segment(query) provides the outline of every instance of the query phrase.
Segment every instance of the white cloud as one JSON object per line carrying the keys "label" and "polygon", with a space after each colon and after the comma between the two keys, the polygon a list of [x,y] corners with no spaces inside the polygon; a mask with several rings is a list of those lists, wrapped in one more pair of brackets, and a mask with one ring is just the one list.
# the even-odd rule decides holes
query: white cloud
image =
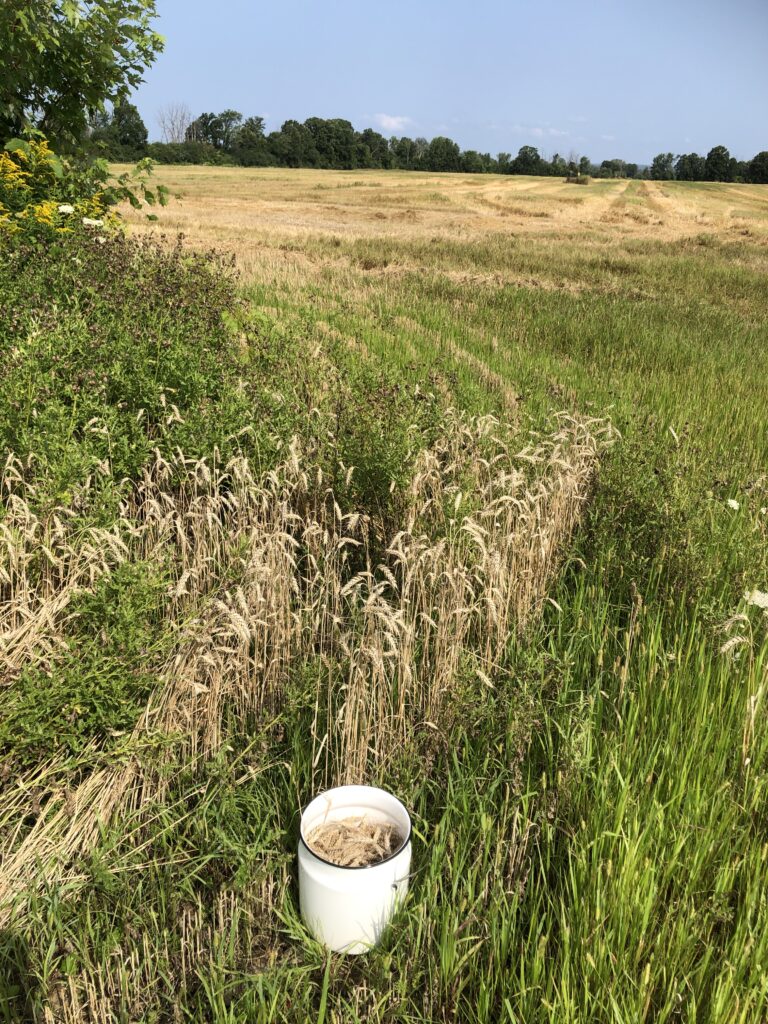
{"label": "white cloud", "polygon": [[569,137],[571,133],[567,130],[563,130],[548,126],[536,126],[515,124],[511,126],[511,131],[517,134],[527,135],[538,139],[551,138],[562,138]]}
{"label": "white cloud", "polygon": [[404,130],[407,126],[413,123],[411,117],[400,115],[392,115],[384,113],[379,113],[374,115],[373,120],[383,131],[396,132]]}
{"label": "white cloud", "polygon": [[615,141],[615,136],[611,134],[602,134],[601,136],[600,134],[600,139],[606,141]]}

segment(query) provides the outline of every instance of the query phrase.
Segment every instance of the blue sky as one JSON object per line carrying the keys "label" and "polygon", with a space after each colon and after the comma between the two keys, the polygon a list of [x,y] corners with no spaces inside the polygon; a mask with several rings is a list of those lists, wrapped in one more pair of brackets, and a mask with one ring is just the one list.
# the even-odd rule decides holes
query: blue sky
{"label": "blue sky", "polygon": [[386,0],[279,0],[266,4],[250,0],[158,0],[157,29],[166,37],[166,48],[134,97],[153,138],[159,138],[157,111],[168,102],[186,103],[194,114],[228,108],[265,116],[270,131],[289,118],[345,116],[358,128],[375,127],[387,135],[450,135],[464,148],[515,154],[522,144],[536,145],[544,154],[586,154],[596,161],[614,156],[645,163],[660,151],[706,151],[722,143],[741,159],[768,148],[768,0],[545,0]]}

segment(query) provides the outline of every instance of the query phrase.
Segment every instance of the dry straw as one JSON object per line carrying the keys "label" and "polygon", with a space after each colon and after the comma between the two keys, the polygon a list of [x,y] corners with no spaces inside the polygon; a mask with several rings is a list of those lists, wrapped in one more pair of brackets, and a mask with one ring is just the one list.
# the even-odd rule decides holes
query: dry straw
{"label": "dry straw", "polygon": [[360,817],[324,823],[312,830],[307,837],[307,844],[312,851],[324,859],[342,867],[357,867],[372,866],[392,856],[403,845],[403,837],[396,827],[386,822],[372,822]]}

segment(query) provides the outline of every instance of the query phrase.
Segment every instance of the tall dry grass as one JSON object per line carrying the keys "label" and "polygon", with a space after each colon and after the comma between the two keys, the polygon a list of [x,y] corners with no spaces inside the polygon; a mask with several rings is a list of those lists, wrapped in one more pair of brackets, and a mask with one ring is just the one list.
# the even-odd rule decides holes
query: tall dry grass
{"label": "tall dry grass", "polygon": [[[24,913],[28,897],[59,878],[76,887],[75,858],[96,845],[102,828],[121,810],[138,810],[165,794],[168,760],[179,764],[214,755],[230,731],[278,713],[292,673],[317,660],[325,667],[316,684],[313,736],[316,786],[375,777],[420,728],[444,730],[446,710],[457,685],[492,687],[513,631],[523,631],[540,608],[559,559],[584,509],[602,448],[613,438],[608,423],[562,417],[554,433],[516,452],[492,417],[469,419],[451,413],[439,444],[421,454],[409,489],[406,521],[386,545],[385,560],[374,561],[370,521],[359,512],[343,513],[318,469],[306,465],[295,443],[282,467],[259,480],[243,457],[226,463],[157,457],[122,506],[117,526],[75,542],[77,516],[52,515],[56,542],[37,569],[34,553],[50,526],[38,523],[12,485],[23,491],[23,475],[15,470],[6,476],[6,506],[4,562],[4,657],[35,657],[37,636],[44,631],[47,655],[55,649],[56,618],[78,587],[90,586],[119,559],[168,562],[171,576],[163,613],[177,633],[173,651],[158,671],[158,683],[118,763],[99,768],[70,790],[63,765],[52,762],[5,788],[0,799],[0,827],[4,852],[0,866],[0,924]],[[35,787],[37,819],[27,828],[28,792]]]}
{"label": "tall dry grass", "polygon": [[[513,630],[522,631],[540,608],[559,557],[581,516],[602,446],[611,438],[610,428],[604,422],[563,418],[556,432],[517,454],[493,433],[499,424],[490,416],[466,422],[456,416],[438,446],[422,453],[410,488],[410,511],[405,528],[390,540],[386,562],[360,573],[348,582],[333,581],[334,601],[328,605],[344,657],[345,684],[338,688],[329,672],[329,687],[317,696],[317,712],[324,704],[326,733],[315,735],[317,762],[324,746],[328,751],[318,783],[362,781],[383,768],[420,726],[442,730],[444,713],[459,682],[471,679],[492,689]],[[461,487],[468,487],[473,509],[460,515],[465,496]]]}
{"label": "tall dry grass", "polygon": [[34,487],[26,481],[23,464],[9,453],[0,475],[0,498],[4,512],[0,522],[0,678],[8,682],[24,666],[34,665],[54,655],[61,632],[61,621],[72,599],[84,589],[91,588],[102,575],[127,558],[129,553],[118,526],[109,529],[81,528],[78,504],[93,488],[95,481],[88,479],[69,507],[59,507],[46,516],[34,512]]}

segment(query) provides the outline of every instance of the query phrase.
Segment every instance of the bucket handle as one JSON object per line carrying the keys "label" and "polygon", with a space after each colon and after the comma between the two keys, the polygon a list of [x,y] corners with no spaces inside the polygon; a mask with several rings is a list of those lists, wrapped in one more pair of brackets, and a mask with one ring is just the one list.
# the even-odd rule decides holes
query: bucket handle
{"label": "bucket handle", "polygon": [[392,888],[397,889],[399,885],[404,882],[408,882],[418,875],[418,874],[425,869],[426,865],[422,865],[422,866],[412,871],[396,880],[392,883]]}

